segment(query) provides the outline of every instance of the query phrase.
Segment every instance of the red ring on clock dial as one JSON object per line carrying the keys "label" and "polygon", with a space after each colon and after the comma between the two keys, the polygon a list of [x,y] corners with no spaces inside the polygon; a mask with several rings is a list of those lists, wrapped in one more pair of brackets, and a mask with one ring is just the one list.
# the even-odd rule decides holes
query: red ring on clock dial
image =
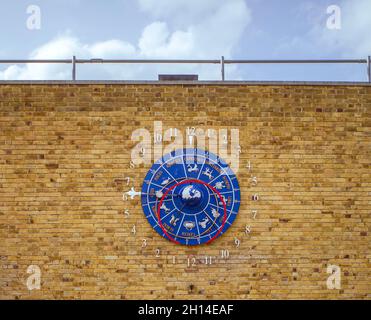
{"label": "red ring on clock dial", "polygon": [[160,214],[161,207],[164,200],[170,191],[177,187],[177,186],[189,183],[196,183],[204,185],[210,189],[215,193],[217,194],[218,198],[222,201],[224,214],[223,212],[223,219],[221,227],[219,229],[215,235],[205,243],[209,243],[216,239],[223,229],[225,225],[227,218],[227,213],[226,204],[224,200],[219,191],[209,184],[203,181],[196,179],[186,179],[184,180],[173,185],[173,186],[166,190],[166,191],[161,198],[157,208],[157,211],[158,223],[160,227],[165,234],[168,238],[168,239],[177,244],[181,244],[176,239],[170,235],[164,227],[161,221]]}

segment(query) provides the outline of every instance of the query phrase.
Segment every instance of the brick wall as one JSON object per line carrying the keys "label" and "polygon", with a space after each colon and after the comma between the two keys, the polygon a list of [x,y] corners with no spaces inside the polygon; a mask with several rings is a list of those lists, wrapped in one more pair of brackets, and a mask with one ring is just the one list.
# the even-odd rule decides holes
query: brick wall
{"label": "brick wall", "polygon": [[[283,298],[370,299],[371,290],[370,275],[370,131],[371,86],[342,85],[253,85],[191,84],[187,85],[133,84],[4,84],[0,86],[0,299],[55,299],[90,298],[135,299],[178,298],[213,299],[233,298],[242,299]],[[162,120],[164,129],[175,127],[183,131],[189,126],[201,128],[239,128],[242,151],[238,175],[242,201],[238,217],[228,232],[211,244],[188,248],[170,243],[153,231],[144,216],[138,200],[122,201],[122,193],[134,185],[138,190],[149,166],[130,169],[130,152],[135,143],[130,140],[132,131],[141,127],[152,130],[154,120]],[[326,285],[328,264],[341,267],[341,289],[329,290]],[[41,271],[41,288],[30,291],[26,285],[29,265],[38,265]],[[219,252],[226,249],[230,252],[229,259],[222,259]],[[205,255],[214,259],[210,266],[204,263]],[[135,180],[128,186],[123,178],[128,176]],[[257,186],[251,183],[251,176],[259,177]],[[251,234],[245,234],[245,225],[251,225]],[[251,196],[259,193],[259,202],[252,201]],[[258,209],[257,218],[252,217],[251,209]],[[252,166],[250,173],[245,167],[249,160]],[[142,249],[142,239],[147,239],[147,246]],[[242,242],[236,248],[235,237]],[[136,224],[136,235],[130,232]],[[189,257],[192,265],[186,265]]]}

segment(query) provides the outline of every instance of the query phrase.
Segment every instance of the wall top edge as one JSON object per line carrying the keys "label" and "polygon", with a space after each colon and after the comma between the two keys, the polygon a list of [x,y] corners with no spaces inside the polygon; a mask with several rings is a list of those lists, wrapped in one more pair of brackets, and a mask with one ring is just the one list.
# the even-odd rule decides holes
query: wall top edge
{"label": "wall top edge", "polygon": [[103,85],[191,85],[195,86],[202,85],[253,85],[297,85],[320,86],[371,86],[371,83],[365,82],[330,81],[156,81],[152,80],[146,81],[137,81],[129,80],[131,81],[113,80],[77,80],[75,81],[69,80],[0,80],[0,85],[97,85],[95,84]]}

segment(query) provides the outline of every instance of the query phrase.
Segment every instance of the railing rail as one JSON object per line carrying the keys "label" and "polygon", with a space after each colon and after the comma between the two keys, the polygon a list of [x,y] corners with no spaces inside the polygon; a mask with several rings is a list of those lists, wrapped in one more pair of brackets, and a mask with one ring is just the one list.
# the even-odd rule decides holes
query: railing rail
{"label": "railing rail", "polygon": [[77,64],[155,64],[219,64],[221,67],[221,80],[225,82],[225,65],[228,64],[365,64],[367,69],[367,82],[371,83],[371,56],[369,56],[365,59],[316,59],[306,60],[302,59],[280,60],[265,60],[243,59],[225,59],[223,55],[220,59],[101,59],[97,58],[91,59],[79,59],[74,56],[70,59],[0,59],[0,64],[20,64],[37,63],[60,64],[72,64],[72,80],[76,80]]}

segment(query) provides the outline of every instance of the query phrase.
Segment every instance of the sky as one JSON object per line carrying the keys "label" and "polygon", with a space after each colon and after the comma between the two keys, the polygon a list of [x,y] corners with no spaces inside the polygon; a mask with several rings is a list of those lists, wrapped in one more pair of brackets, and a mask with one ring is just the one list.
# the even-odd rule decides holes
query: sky
{"label": "sky", "polygon": [[[221,55],[228,59],[342,59],[351,58],[364,59],[371,54],[371,0],[135,0],[1,0],[2,16],[0,20],[0,59],[69,59],[75,54],[77,58],[136,59],[220,59]],[[299,81],[367,81],[366,65],[227,65],[226,67],[226,80]],[[77,69],[77,80],[156,80],[159,74],[172,74],[177,73],[198,74],[200,80],[221,80],[220,65],[147,65],[136,64],[126,65],[78,64]],[[71,80],[71,65],[21,64],[0,64],[0,80]]]}

